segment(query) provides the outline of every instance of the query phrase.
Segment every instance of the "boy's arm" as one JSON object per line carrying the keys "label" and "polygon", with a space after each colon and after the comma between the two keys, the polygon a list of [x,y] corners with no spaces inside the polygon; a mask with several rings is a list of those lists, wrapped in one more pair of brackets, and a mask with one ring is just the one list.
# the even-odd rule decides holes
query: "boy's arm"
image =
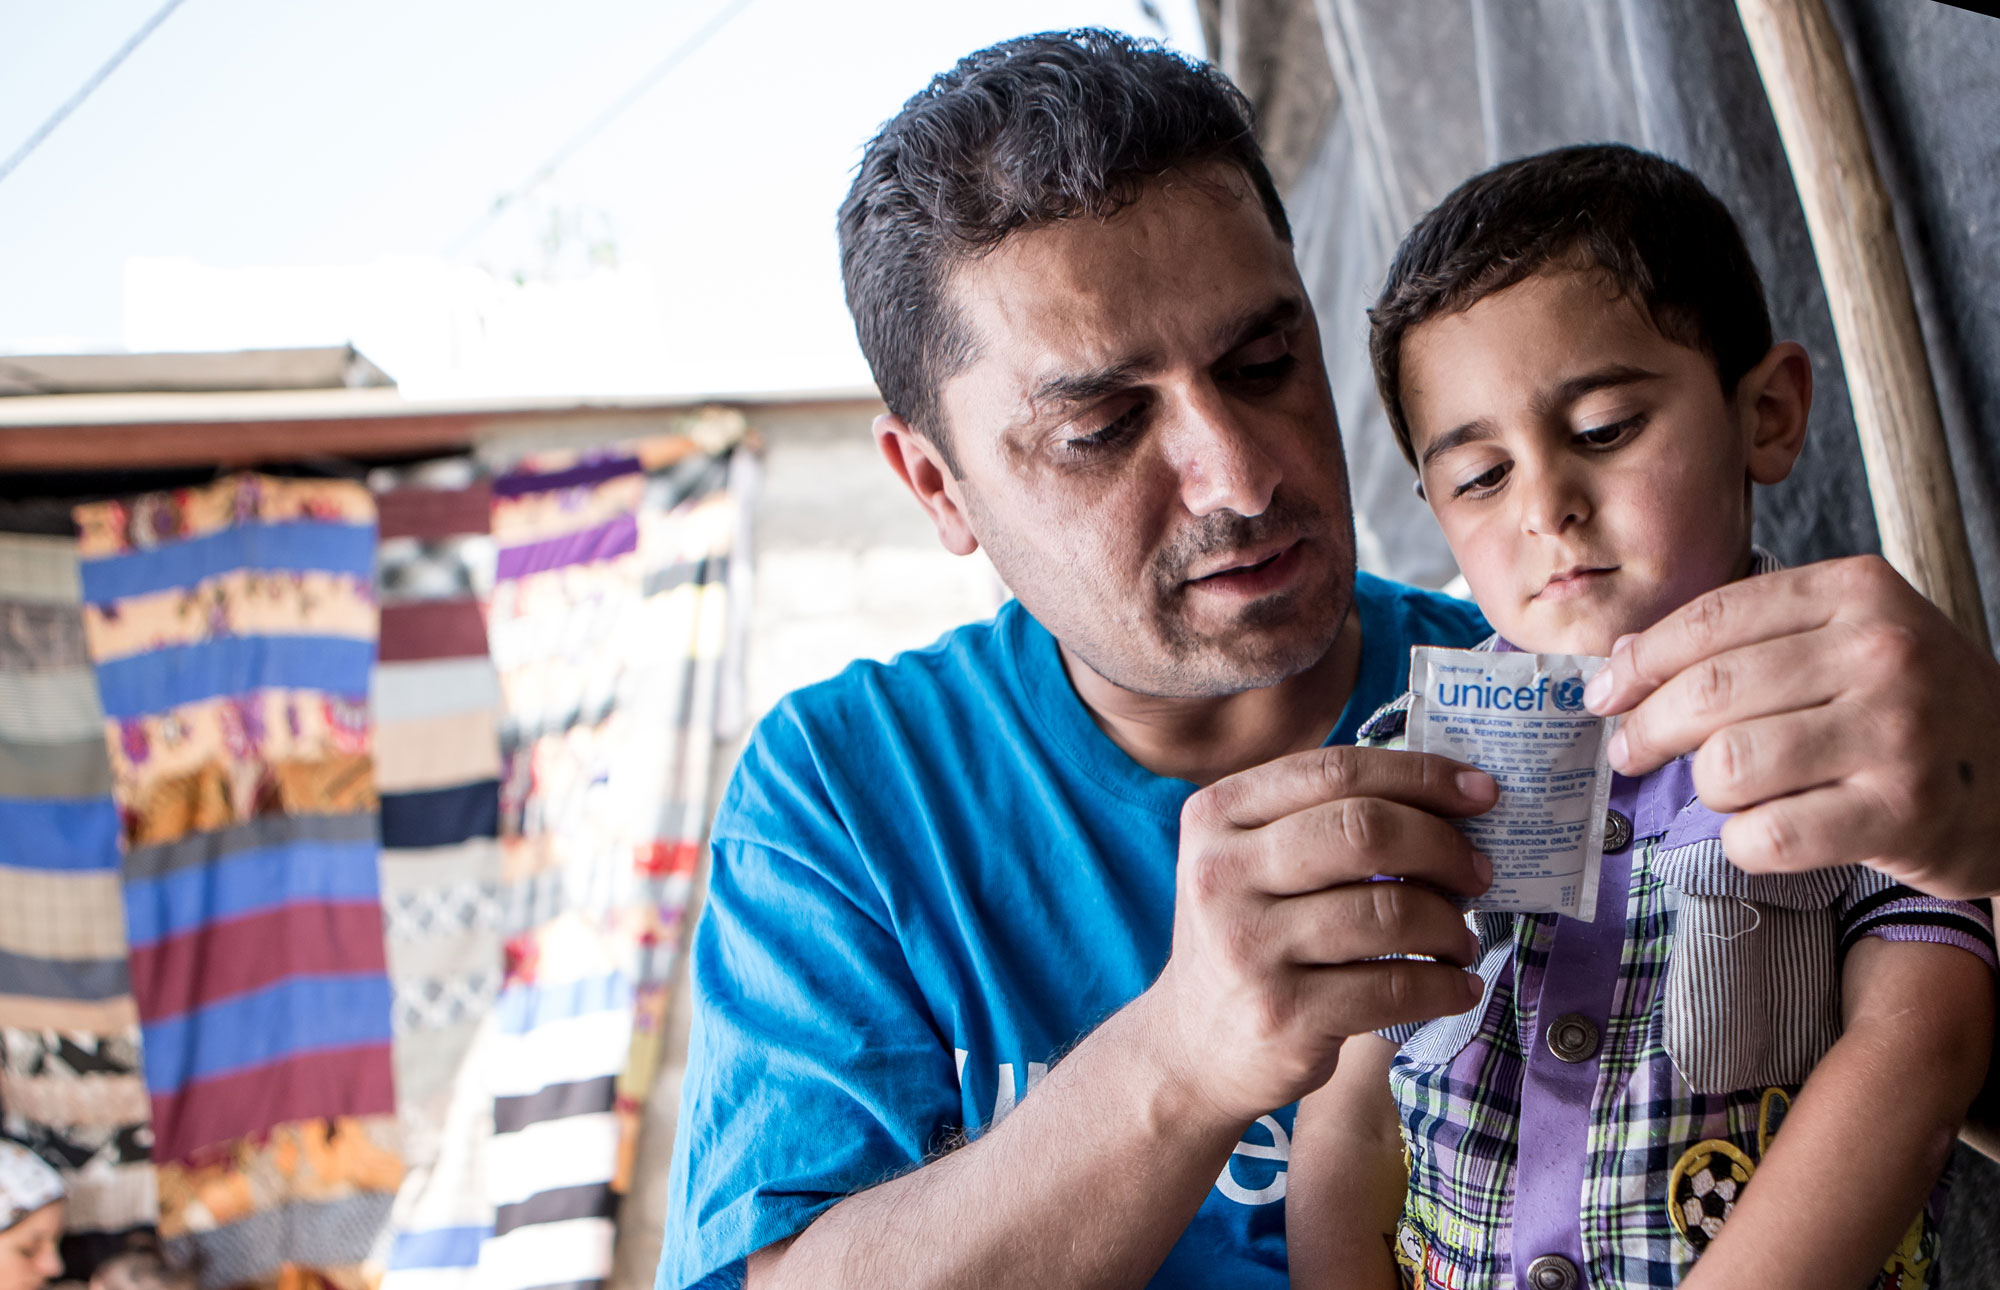
{"label": "boy's arm", "polygon": [[1299,1102],[1287,1174],[1286,1225],[1292,1287],[1296,1290],[1375,1290],[1399,1284],[1392,1252],[1406,1187],[1399,1122],[1387,1075],[1396,1045],[1373,1034],[1348,1038],[1342,1045],[1335,1073],[1325,1085]]}
{"label": "boy's arm", "polygon": [[1994,1018],[1993,972],[1981,959],[1954,946],[1866,938],[1849,950],[1842,971],[1844,1033],[1812,1073],[1723,1229],[1684,1282],[1685,1290],[1730,1286],[1836,1290],[1864,1287],[1884,1263],[1937,1181],[1965,1112],[1985,1073]]}

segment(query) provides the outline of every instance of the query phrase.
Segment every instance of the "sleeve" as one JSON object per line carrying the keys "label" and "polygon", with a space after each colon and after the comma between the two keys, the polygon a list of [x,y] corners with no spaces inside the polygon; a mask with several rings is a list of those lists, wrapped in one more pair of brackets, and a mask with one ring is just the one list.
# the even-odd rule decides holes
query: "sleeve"
{"label": "sleeve", "polygon": [[[797,1232],[843,1196],[914,1167],[933,1151],[959,1115],[953,1053],[937,1032],[902,947],[844,828],[798,789],[804,781],[777,771],[735,797],[735,811],[752,813],[756,842],[728,836],[719,816],[709,891],[690,954],[694,1014],[669,1180],[663,1251],[655,1290],[740,1286],[745,1256]],[[754,747],[738,776],[757,776]]]}
{"label": "sleeve", "polygon": [[1994,924],[1985,903],[1934,898],[1869,869],[1863,869],[1838,900],[1840,951],[1842,957],[1863,936],[1893,941],[1952,944],[1981,959],[1991,969],[1996,966]]}

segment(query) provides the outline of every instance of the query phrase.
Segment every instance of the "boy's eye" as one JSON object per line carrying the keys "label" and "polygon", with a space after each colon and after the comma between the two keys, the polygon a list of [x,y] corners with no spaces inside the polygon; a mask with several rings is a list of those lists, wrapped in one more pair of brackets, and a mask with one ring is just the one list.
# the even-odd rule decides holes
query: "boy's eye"
{"label": "boy's eye", "polygon": [[1614,423],[1581,431],[1575,437],[1590,448],[1608,448],[1621,443],[1632,436],[1643,426],[1646,418],[1642,415],[1636,415]]}
{"label": "boy's eye", "polygon": [[1469,492],[1487,492],[1497,487],[1504,480],[1511,469],[1511,462],[1502,462],[1491,467],[1479,475],[1456,486],[1451,495],[1455,498],[1463,496]]}

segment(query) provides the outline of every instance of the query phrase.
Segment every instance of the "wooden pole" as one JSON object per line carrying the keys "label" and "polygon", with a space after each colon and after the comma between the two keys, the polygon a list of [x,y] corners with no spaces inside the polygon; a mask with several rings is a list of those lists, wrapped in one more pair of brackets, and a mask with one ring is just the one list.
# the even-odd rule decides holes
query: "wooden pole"
{"label": "wooden pole", "polygon": [[1883,556],[1983,649],[1991,647],[1926,353],[1888,197],[1874,160],[1840,39],[1821,0],[1736,0],[1787,155],[1828,298],[1866,467]]}
{"label": "wooden pole", "polygon": [[[1876,167],[1840,38],[1821,0],[1736,0],[1788,158],[1827,293],[1867,472],[1883,553],[1890,563],[1984,650],[1991,647],[1935,393],[1887,192]],[[1994,1062],[1960,1136],[1972,1146],[2000,1160],[2000,1027],[1995,1030]]]}

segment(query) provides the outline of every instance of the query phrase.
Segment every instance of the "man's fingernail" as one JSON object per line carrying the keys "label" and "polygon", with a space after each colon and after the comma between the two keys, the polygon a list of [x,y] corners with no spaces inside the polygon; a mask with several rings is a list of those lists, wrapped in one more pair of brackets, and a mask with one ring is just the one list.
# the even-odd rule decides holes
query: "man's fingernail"
{"label": "man's fingernail", "polygon": [[1462,972],[1461,979],[1469,1005],[1477,1004],[1484,995],[1484,981],[1474,972]]}
{"label": "man's fingernail", "polygon": [[1468,928],[1467,935],[1469,949],[1467,961],[1471,963],[1478,963],[1484,952],[1478,935]]}
{"label": "man's fingernail", "polygon": [[1626,735],[1623,729],[1614,731],[1607,746],[1607,758],[1614,768],[1622,767],[1627,763],[1628,749]]}
{"label": "man's fingernail", "polygon": [[1472,852],[1472,864],[1476,875],[1484,885],[1490,886],[1493,875],[1493,867],[1491,861],[1481,852],[1476,850]]}
{"label": "man's fingernail", "polygon": [[1478,800],[1482,800],[1493,795],[1495,791],[1494,782],[1487,773],[1477,770],[1460,771],[1455,778],[1456,787],[1463,796]]}
{"label": "man's fingernail", "polygon": [[1594,710],[1610,697],[1613,686],[1611,671],[1607,668],[1601,670],[1591,678],[1584,690],[1584,699],[1586,706]]}
{"label": "man's fingernail", "polygon": [[1624,653],[1636,638],[1636,634],[1627,634],[1615,639],[1610,656],[1615,659]]}

